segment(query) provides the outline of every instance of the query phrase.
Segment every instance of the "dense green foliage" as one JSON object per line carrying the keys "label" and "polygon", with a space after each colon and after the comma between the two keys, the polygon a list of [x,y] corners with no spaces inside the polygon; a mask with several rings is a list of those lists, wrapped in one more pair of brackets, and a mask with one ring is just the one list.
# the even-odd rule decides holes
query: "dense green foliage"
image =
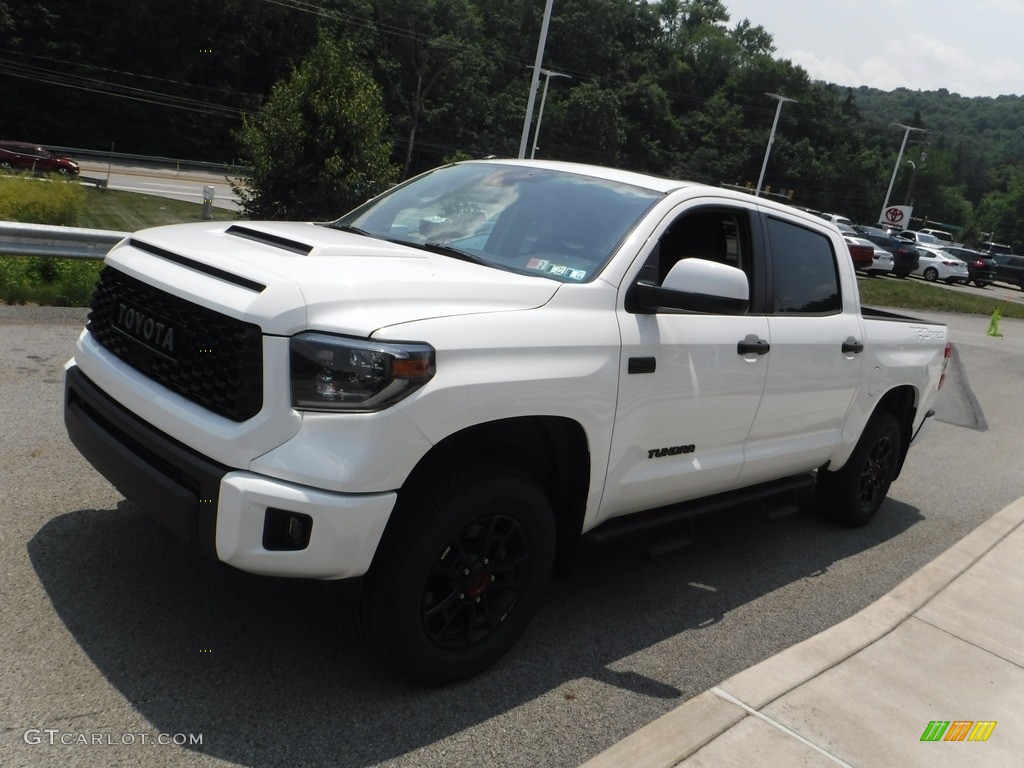
{"label": "dense green foliage", "polygon": [[[513,156],[518,152],[544,0],[221,0],[27,0],[17,6],[0,1],[0,100],[20,107],[0,113],[0,134],[58,145],[252,164],[256,171],[271,150],[289,149],[284,114],[315,54],[321,28],[359,61],[343,65],[355,77],[372,77],[384,105],[384,124],[376,136],[376,112],[368,112],[363,133],[347,118],[341,101],[358,101],[350,90],[328,111],[305,111],[292,143],[386,141],[403,178],[454,157]],[[772,196],[792,197],[793,203],[870,222],[879,215],[903,136],[892,122],[928,130],[914,133],[896,177],[890,203],[913,203],[918,221],[950,225],[968,242],[990,235],[1024,250],[1024,234],[1017,214],[1024,209],[1024,98],[967,98],[945,92],[879,91],[813,82],[802,68],[776,58],[770,30],[730,16],[727,0],[555,0],[543,65],[565,76],[550,79],[536,156],[613,165],[715,184],[756,184],[776,104],[766,92],[797,99],[783,109],[765,180]],[[300,152],[302,164],[332,156],[327,146]],[[251,127],[261,125],[273,146],[252,142]],[[331,115],[343,118],[333,133],[320,124]],[[339,182],[306,179],[320,191]],[[288,197],[270,193],[267,211]],[[311,166],[293,165],[295,176]]]}
{"label": "dense green foliage", "polygon": [[239,137],[248,166],[244,185],[236,186],[244,214],[251,218],[322,220],[331,219],[390,186],[397,179],[397,168],[390,163],[390,148],[381,138],[387,123],[376,82],[359,66],[347,44],[324,37],[289,79],[276,85],[258,116],[245,119]]}
{"label": "dense green foliage", "polygon": [[35,304],[45,306],[88,306],[102,266],[102,261],[78,261],[37,257],[0,256],[0,301],[10,304]]}

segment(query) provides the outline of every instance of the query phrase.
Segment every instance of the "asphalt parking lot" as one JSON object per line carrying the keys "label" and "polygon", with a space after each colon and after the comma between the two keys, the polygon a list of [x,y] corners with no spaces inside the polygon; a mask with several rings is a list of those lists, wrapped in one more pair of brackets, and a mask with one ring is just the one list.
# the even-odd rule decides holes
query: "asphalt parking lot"
{"label": "asphalt parking lot", "polygon": [[573,767],[716,683],[850,616],[889,590],[1024,492],[1019,453],[1024,417],[1018,405],[1024,366],[1024,321],[1002,321],[1002,339],[987,335],[988,317],[948,317],[957,353],[934,427],[913,451],[878,520],[863,530],[838,530],[805,513],[772,521],[735,513],[700,521],[695,545],[671,556],[643,562],[621,546],[585,552],[572,578],[554,584],[532,627],[507,659],[476,679],[441,689],[413,688],[379,668],[355,637],[347,586],[254,577],[203,560],[132,509],[73,451],[61,423],[61,372],[86,311],[0,306],[0,401],[5,429],[0,437],[0,468],[6,524],[0,531],[2,553],[0,707],[7,714],[0,737],[0,764],[7,766],[245,766],[436,767],[486,764],[498,768]]}

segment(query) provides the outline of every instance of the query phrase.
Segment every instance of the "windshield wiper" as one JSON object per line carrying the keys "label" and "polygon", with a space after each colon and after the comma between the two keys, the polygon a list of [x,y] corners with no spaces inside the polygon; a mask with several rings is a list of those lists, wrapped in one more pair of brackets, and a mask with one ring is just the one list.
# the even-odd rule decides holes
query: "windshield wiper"
{"label": "windshield wiper", "polygon": [[419,248],[442,255],[450,256],[457,259],[481,265],[492,266],[490,262],[474,254],[447,244],[438,242],[413,243],[405,242],[404,244]]}
{"label": "windshield wiper", "polygon": [[367,237],[375,238],[376,236],[365,230],[349,225],[335,224],[331,224],[330,227],[344,232],[356,234]]}

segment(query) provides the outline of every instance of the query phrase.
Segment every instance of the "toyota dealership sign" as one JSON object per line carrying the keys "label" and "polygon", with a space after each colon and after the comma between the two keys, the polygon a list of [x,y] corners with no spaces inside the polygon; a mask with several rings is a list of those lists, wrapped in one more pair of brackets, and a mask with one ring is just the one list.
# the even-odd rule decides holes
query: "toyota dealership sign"
{"label": "toyota dealership sign", "polygon": [[907,229],[910,222],[912,210],[912,206],[903,206],[894,205],[883,208],[879,218],[879,224],[884,226],[895,227],[899,229]]}

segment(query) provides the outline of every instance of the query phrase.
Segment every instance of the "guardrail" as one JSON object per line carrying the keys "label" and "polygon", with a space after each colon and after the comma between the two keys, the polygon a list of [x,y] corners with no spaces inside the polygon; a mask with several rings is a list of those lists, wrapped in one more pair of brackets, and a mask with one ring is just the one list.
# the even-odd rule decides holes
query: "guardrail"
{"label": "guardrail", "polygon": [[126,232],[11,222],[0,222],[0,254],[11,255],[87,259],[103,259],[107,252],[119,241],[130,235]]}
{"label": "guardrail", "polygon": [[99,162],[111,162],[148,167],[173,168],[177,170],[191,170],[237,176],[245,172],[246,167],[235,163],[220,163],[159,156],[154,156],[81,148],[46,145],[51,152],[78,160],[88,159]]}
{"label": "guardrail", "polygon": [[96,177],[91,177],[83,175],[79,175],[77,178],[80,183],[87,184],[91,184],[95,185],[97,189],[106,189],[108,185],[107,179]]}

